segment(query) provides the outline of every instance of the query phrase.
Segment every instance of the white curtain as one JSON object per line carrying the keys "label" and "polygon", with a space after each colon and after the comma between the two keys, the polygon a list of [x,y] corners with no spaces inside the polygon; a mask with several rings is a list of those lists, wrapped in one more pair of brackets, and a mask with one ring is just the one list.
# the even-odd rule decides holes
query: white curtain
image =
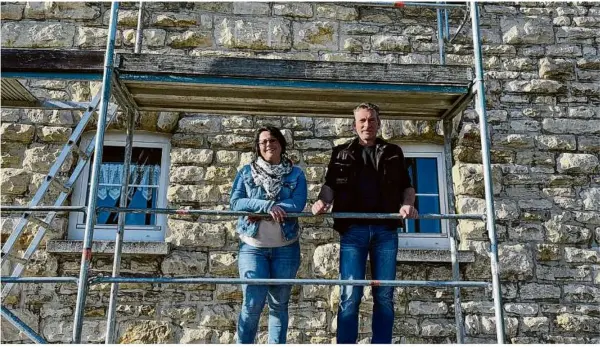
{"label": "white curtain", "polygon": [[[121,186],[106,186],[106,184],[122,184],[124,176],[123,164],[109,163],[103,163],[100,169],[99,182],[98,197],[103,200],[109,197],[115,201],[119,198],[121,190]],[[146,186],[159,184],[160,170],[160,165],[130,165],[130,184]],[[129,198],[131,198],[135,190],[141,191],[143,197],[147,200],[152,200],[152,187],[137,187],[129,189]]]}

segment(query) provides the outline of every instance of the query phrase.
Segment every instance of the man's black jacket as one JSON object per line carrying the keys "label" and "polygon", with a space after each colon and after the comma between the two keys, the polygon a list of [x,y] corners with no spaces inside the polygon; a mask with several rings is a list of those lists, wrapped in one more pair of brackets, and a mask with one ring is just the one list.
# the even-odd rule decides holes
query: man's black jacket
{"label": "man's black jacket", "polygon": [[[361,153],[362,149],[357,137],[348,143],[334,147],[328,167],[324,183],[318,198],[328,203],[334,202],[332,212],[365,212],[360,210],[358,191],[359,182],[357,178],[363,164]],[[402,204],[405,189],[412,187],[408,172],[405,166],[405,158],[400,147],[377,138],[376,143],[375,156],[380,193],[379,191],[381,213],[398,213]],[[334,219],[334,229],[343,234],[351,224],[355,224],[358,220],[352,219]],[[402,225],[402,220],[387,220],[385,224],[395,229]]]}

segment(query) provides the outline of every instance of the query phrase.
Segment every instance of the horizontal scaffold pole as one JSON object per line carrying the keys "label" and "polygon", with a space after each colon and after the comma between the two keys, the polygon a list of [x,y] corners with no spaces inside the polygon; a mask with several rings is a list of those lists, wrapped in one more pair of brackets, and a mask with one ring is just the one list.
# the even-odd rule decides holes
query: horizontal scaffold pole
{"label": "horizontal scaffold pole", "polygon": [[11,213],[34,212],[86,212],[86,206],[0,206],[0,213]]}
{"label": "horizontal scaffold pole", "polygon": [[116,277],[96,277],[89,280],[90,284],[105,283],[163,283],[186,284],[239,284],[262,285],[344,285],[367,286],[415,287],[488,287],[491,283],[478,281],[429,281],[407,280],[341,280],[319,279],[260,279],[252,278],[248,279],[232,278],[203,278],[193,277],[183,278],[155,277],[138,278]]}
{"label": "horizontal scaffold pole", "polygon": [[454,3],[444,3],[424,2],[420,2],[386,1],[378,1],[376,2],[358,2],[357,5],[367,6],[371,6],[392,7],[396,8],[409,7],[419,7],[442,8],[466,8],[466,4]]}
{"label": "horizontal scaffold pole", "polygon": [[[139,214],[167,214],[190,215],[227,216],[247,216],[270,217],[270,214],[264,214],[241,211],[219,210],[183,209],[153,208],[129,208],[107,207],[98,207],[96,211],[103,212],[121,212]],[[406,219],[398,213],[371,213],[349,212],[334,212],[320,215],[320,216],[344,219]],[[485,220],[485,215],[481,214],[423,214],[414,219],[460,219]],[[287,213],[287,217],[297,217],[301,218],[312,217],[316,217],[311,212],[300,212],[298,213]]]}
{"label": "horizontal scaffold pole", "polygon": [[78,283],[78,278],[74,277],[0,277],[0,282],[5,283]]}

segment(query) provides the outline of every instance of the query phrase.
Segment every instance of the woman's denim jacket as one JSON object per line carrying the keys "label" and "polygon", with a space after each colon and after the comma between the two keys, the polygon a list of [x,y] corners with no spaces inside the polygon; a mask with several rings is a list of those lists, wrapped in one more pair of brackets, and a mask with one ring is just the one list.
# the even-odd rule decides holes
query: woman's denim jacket
{"label": "woman's denim jacket", "polygon": [[[255,184],[251,174],[251,169],[250,165],[246,165],[238,172],[234,181],[230,198],[230,208],[234,211],[241,211],[261,213],[268,213],[275,204],[287,212],[302,212],[305,206],[307,198],[307,187],[305,175],[299,167],[293,166],[292,171],[283,177],[281,190],[275,201],[267,200],[265,196],[265,191],[262,187]],[[284,240],[290,240],[298,236],[299,226],[297,218],[285,218],[281,224]],[[259,221],[253,222],[248,221],[247,215],[238,219],[237,232],[247,236],[254,237],[258,231]]]}

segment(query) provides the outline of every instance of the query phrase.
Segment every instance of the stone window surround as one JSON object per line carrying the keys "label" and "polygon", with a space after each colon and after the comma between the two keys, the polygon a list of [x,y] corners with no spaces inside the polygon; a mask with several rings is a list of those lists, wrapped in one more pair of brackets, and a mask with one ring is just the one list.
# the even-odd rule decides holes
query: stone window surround
{"label": "stone window surround", "polygon": [[[133,142],[134,146],[157,148],[162,148],[161,168],[161,172],[157,204],[157,208],[163,208],[167,206],[166,194],[168,186],[170,161],[170,157],[171,135],[139,131],[135,131],[133,137]],[[164,241],[167,225],[167,219],[166,215],[157,215],[156,220],[156,226],[126,226],[125,230],[124,241],[151,241],[156,242]],[[86,185],[89,179],[89,168],[91,164],[91,159],[84,169],[74,187],[71,204],[75,206],[82,206],[87,204],[85,193],[87,189]],[[83,214],[79,213],[70,213],[69,217],[68,240],[82,240],[84,231],[83,224]],[[94,230],[94,240],[114,240],[116,233],[116,225],[114,226],[96,226]],[[126,140],[126,134],[122,132],[106,132],[104,140],[104,144],[114,146],[125,146]],[[81,145],[84,147],[88,145],[95,133],[94,131],[82,134]],[[135,233],[127,233],[131,230],[135,230]]]}
{"label": "stone window surround", "polygon": [[[446,170],[443,146],[429,143],[397,143],[396,144],[400,145],[404,153],[405,157],[425,157],[437,159],[438,179],[440,206],[440,213],[448,213],[447,189]],[[450,245],[448,240],[449,220],[441,220],[442,234],[413,234],[405,233],[399,234],[399,249],[428,250],[449,250]]]}

